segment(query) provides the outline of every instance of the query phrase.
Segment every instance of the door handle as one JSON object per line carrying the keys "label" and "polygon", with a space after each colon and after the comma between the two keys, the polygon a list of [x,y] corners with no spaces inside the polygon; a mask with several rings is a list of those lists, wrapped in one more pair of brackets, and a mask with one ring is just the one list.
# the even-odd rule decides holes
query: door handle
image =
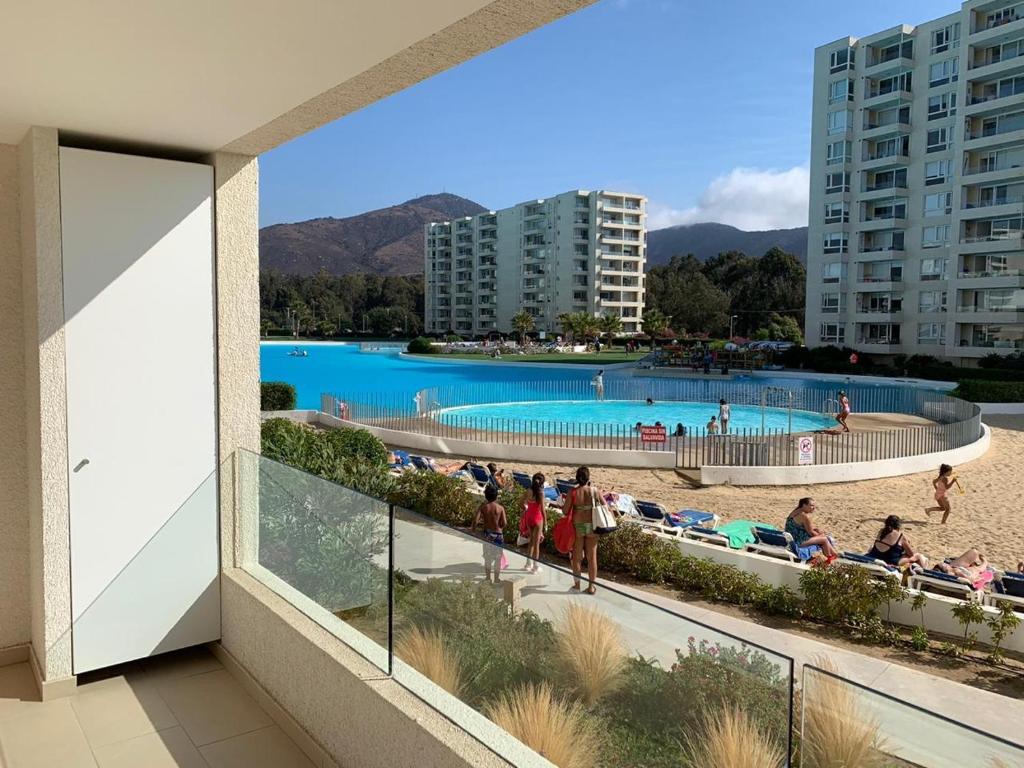
{"label": "door handle", "polygon": [[76,473],[90,463],[89,459],[86,458],[81,460],[73,469],[73,473]]}

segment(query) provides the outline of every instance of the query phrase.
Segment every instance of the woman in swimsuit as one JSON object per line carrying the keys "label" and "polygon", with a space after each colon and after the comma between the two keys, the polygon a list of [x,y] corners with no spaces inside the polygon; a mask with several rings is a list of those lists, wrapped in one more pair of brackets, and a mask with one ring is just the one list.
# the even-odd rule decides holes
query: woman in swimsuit
{"label": "woman in swimsuit", "polygon": [[842,428],[842,432],[851,432],[846,422],[851,412],[849,399],[844,390],[840,390],[838,394],[839,412],[836,417],[836,420]]}
{"label": "woman in swimsuit", "polygon": [[834,560],[839,556],[827,533],[815,527],[811,516],[816,509],[816,505],[812,498],[806,497],[800,499],[797,506],[787,517],[785,524],[785,529],[793,538],[797,547],[819,546],[829,561]]}
{"label": "woman in swimsuit", "polygon": [[891,566],[897,567],[915,564],[927,569],[928,565],[927,557],[919,553],[915,553],[909,541],[901,530],[902,525],[900,517],[894,515],[889,515],[867,555],[882,561]]}
{"label": "woman in swimsuit", "polygon": [[941,523],[945,525],[951,512],[951,506],[948,497],[948,491],[955,483],[959,489],[961,487],[956,477],[952,474],[953,468],[947,464],[941,464],[939,471],[939,475],[933,482],[934,496],[937,506],[925,508],[926,516],[939,511],[943,512]]}
{"label": "woman in swimsuit", "polygon": [[985,571],[989,569],[989,564],[984,555],[975,548],[971,548],[959,557],[948,559],[936,565],[936,570],[974,582],[978,580]]}
{"label": "woman in swimsuit", "polygon": [[539,573],[540,544],[543,539],[545,496],[545,476],[541,473],[535,473],[532,478],[520,523],[520,534],[528,539],[527,548],[527,556],[533,559],[526,565],[526,570],[533,573]]}
{"label": "woman in swimsuit", "polygon": [[587,561],[589,585],[586,592],[593,595],[596,591],[597,565],[597,549],[598,537],[593,530],[593,512],[595,504],[600,502],[602,495],[597,489],[591,486],[589,469],[584,466],[578,468],[576,474],[577,487],[571,490],[562,513],[571,517],[576,533],[572,558],[572,566],[574,577],[573,590],[579,591],[581,587],[582,560],[585,555]]}

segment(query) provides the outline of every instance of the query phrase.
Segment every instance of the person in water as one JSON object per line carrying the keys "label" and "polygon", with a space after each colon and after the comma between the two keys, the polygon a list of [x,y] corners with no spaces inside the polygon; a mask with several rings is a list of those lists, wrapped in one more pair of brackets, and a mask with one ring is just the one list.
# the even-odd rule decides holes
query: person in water
{"label": "person in water", "polygon": [[928,560],[923,554],[915,552],[909,540],[902,532],[902,521],[897,515],[888,515],[871,548],[866,556],[880,560],[893,567],[917,565],[923,568],[928,568]]}
{"label": "person in water", "polygon": [[938,477],[933,481],[935,506],[925,508],[926,515],[930,516],[932,512],[943,512],[941,523],[945,525],[951,512],[951,507],[948,495],[949,489],[955,484],[962,493],[962,489],[956,476],[952,474],[954,468],[947,464],[940,464]]}
{"label": "person in water", "polygon": [[718,434],[718,429],[719,429],[716,416],[711,416],[710,420],[706,426],[706,430],[708,435],[714,435]]}

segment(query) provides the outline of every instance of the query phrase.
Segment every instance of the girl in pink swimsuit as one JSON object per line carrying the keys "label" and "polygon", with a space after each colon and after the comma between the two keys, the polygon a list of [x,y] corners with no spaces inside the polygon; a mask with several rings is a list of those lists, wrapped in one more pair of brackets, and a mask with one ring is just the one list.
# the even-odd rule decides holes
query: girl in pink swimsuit
{"label": "girl in pink swimsuit", "polygon": [[932,512],[943,512],[941,523],[945,524],[951,512],[951,506],[948,497],[948,491],[955,483],[959,489],[960,487],[957,477],[952,474],[953,468],[947,464],[941,464],[938,477],[933,482],[934,492],[934,496],[937,506],[929,507],[925,508],[925,513],[930,516]]}
{"label": "girl in pink swimsuit", "polygon": [[840,390],[838,394],[839,412],[836,416],[836,420],[842,428],[843,432],[851,432],[846,422],[851,412],[849,399],[844,391]]}
{"label": "girl in pink swimsuit", "polygon": [[540,545],[543,538],[543,532],[545,521],[544,509],[545,505],[545,478],[543,474],[537,473],[532,477],[530,490],[528,490],[527,499],[520,522],[520,535],[528,539],[527,548],[527,556],[532,559],[525,568],[530,572],[535,573],[539,572]]}

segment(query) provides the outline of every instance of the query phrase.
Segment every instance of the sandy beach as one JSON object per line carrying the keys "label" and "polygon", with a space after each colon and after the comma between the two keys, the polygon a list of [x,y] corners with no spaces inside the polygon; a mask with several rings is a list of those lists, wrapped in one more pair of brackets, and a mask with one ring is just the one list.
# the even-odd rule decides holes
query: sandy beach
{"label": "sandy beach", "polygon": [[[779,487],[745,487],[719,486],[693,489],[672,470],[643,470],[601,467],[592,467],[592,477],[602,490],[622,491],[640,499],[657,501],[674,510],[686,507],[714,511],[724,521],[741,518],[780,525],[801,496],[813,496],[819,508],[819,525],[834,535],[841,549],[866,553],[887,514],[897,514],[904,519],[904,530],[915,549],[934,559],[959,554],[972,545],[977,547],[997,566],[1013,569],[1024,556],[1024,416],[985,418],[992,431],[992,446],[984,457],[955,469],[966,489],[964,496],[953,490],[950,495],[953,511],[947,524],[940,525],[941,513],[926,517],[923,507],[933,505],[931,482],[937,473],[925,473],[893,478],[827,485]],[[550,477],[571,477],[576,467],[513,463],[504,466],[528,472],[541,471]]]}

